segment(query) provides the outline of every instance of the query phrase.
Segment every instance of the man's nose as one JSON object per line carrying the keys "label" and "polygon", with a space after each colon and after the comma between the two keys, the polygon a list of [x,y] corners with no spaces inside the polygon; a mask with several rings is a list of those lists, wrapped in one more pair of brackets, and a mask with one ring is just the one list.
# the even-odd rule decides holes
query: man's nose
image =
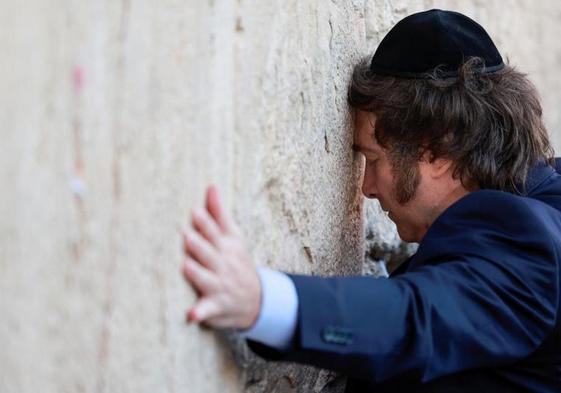
{"label": "man's nose", "polygon": [[365,170],[362,183],[362,192],[365,197],[370,199],[377,198],[377,190],[375,182],[376,180],[373,174],[369,170]]}

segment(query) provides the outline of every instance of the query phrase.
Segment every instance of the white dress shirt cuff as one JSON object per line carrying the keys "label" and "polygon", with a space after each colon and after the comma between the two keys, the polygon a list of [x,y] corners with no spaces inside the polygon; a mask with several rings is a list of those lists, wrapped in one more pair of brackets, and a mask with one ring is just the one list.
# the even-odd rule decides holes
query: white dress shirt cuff
{"label": "white dress shirt cuff", "polygon": [[256,341],[278,349],[287,349],[290,345],[296,328],[298,307],[298,298],[295,286],[293,282],[285,273],[267,268],[263,267],[258,267],[258,272],[262,287],[261,308],[258,318],[253,326],[249,329],[237,332],[243,337]]}

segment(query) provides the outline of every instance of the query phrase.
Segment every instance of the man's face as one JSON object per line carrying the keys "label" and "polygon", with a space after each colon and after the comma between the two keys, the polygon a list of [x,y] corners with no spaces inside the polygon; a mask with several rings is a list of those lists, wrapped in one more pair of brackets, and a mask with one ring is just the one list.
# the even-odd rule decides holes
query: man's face
{"label": "man's face", "polygon": [[430,197],[431,193],[425,191],[427,187],[423,180],[426,176],[426,165],[419,165],[406,171],[398,166],[394,168],[389,152],[378,144],[374,136],[376,116],[372,113],[357,110],[355,123],[354,142],[354,150],[358,151],[364,158],[364,173],[362,185],[362,191],[365,197],[377,199],[383,210],[387,212],[390,219],[396,224],[399,235],[404,241],[419,242],[432,222],[431,218],[434,210],[433,202]]}

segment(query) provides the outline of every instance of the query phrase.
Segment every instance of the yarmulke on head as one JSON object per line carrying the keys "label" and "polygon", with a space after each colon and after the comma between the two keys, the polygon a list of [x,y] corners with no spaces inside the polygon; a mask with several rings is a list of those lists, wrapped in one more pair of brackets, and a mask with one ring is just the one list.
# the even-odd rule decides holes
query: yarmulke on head
{"label": "yarmulke on head", "polygon": [[407,16],[395,25],[386,35],[379,45],[372,59],[370,67],[371,71],[376,74],[406,78],[427,78],[438,67],[440,76],[447,77],[454,77],[458,75],[458,69],[468,58],[477,57],[483,60],[485,66],[482,72],[487,73],[496,71],[504,68],[503,60],[495,45],[483,27],[468,17],[457,12],[433,9]]}

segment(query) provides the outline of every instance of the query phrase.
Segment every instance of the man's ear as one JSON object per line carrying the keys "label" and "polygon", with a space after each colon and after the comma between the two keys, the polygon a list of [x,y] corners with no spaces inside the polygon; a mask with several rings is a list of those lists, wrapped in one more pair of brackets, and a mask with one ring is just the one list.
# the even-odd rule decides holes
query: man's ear
{"label": "man's ear", "polygon": [[422,160],[430,169],[430,174],[432,178],[439,178],[448,172],[452,167],[452,160],[448,159],[440,157],[441,158],[434,158],[433,153],[427,150],[423,155]]}

